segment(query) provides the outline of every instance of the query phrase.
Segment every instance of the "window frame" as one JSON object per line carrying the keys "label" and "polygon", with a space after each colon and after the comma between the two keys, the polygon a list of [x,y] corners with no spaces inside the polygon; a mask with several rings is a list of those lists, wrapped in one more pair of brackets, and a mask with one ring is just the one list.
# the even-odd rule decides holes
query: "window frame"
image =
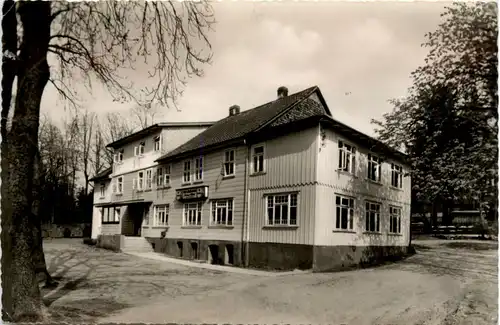
{"label": "window frame", "polygon": [[164,184],[163,171],[163,167],[157,167],[156,178],[156,186],[157,188],[161,188],[164,187],[163,182]]}
{"label": "window frame", "polygon": [[[118,224],[120,223],[121,211],[121,207],[119,206],[108,206],[106,207],[102,207],[100,208],[101,218],[101,223],[104,224]],[[118,209],[118,214],[117,212]]]}
{"label": "window frame", "polygon": [[[190,184],[192,181],[192,176],[191,174],[192,170],[191,166],[192,162],[189,158],[189,160],[184,160],[182,164],[183,169],[182,180],[182,184]],[[187,168],[186,170],[186,166],[189,166],[188,170]],[[187,175],[187,179],[186,181],[186,177]]]}
{"label": "window frame", "polygon": [[[265,211],[265,227],[299,227],[299,192],[282,192],[280,193],[272,193],[264,195]],[[283,197],[287,195],[287,203],[286,201],[287,209],[287,223],[276,223],[276,205],[281,206],[285,205],[284,202],[276,202],[276,197]],[[269,209],[270,211],[269,199],[272,198],[272,208],[273,210],[272,223],[270,222]],[[295,208],[295,223],[291,223],[291,212],[292,208]],[[293,196],[295,199],[295,205],[292,205],[293,201],[292,200]],[[281,216],[279,220],[283,220]],[[283,212],[283,210],[280,211]]]}
{"label": "window frame", "polygon": [[100,193],[99,191],[100,196],[99,197],[100,199],[105,198],[106,187],[104,182],[101,182],[100,185],[99,189]]}
{"label": "window frame", "polygon": [[[368,233],[381,233],[381,221],[382,203],[374,201],[366,200],[365,201],[365,232]],[[372,217],[375,217],[374,230],[371,229],[371,224],[370,220],[372,216],[371,213],[372,213],[376,214]],[[378,209],[372,210],[372,205],[377,206],[378,206]],[[368,207],[366,206],[369,205]]]}
{"label": "window frame", "polygon": [[[346,173],[350,174],[355,176],[357,167],[357,151],[358,153],[357,147],[346,141],[340,139],[337,143],[338,149],[337,151],[339,156],[338,161],[338,166],[337,170]],[[350,146],[350,149],[346,148]],[[347,163],[349,164],[347,167]],[[349,159],[346,158],[349,157]]]}
{"label": "window frame", "polygon": [[153,169],[151,168],[145,170],[145,189],[143,190],[149,191],[147,190],[152,190],[153,186]]}
{"label": "window frame", "polygon": [[[398,206],[391,206],[393,205],[389,206],[389,231],[388,229],[389,234],[400,235],[402,234],[401,228],[402,216],[402,207]],[[393,219],[396,219],[396,231],[393,231]],[[395,213],[395,211],[397,211],[400,213]]]}
{"label": "window frame", "polygon": [[[234,219],[234,198],[227,198],[225,199],[214,199],[210,201],[210,226],[227,227],[233,227]],[[225,219],[225,223],[217,222],[217,213],[219,208],[225,208],[226,212]],[[219,203],[222,206],[218,206]],[[220,219],[222,220],[222,215]],[[224,205],[221,204],[224,203]]]}
{"label": "window frame", "polygon": [[201,155],[199,157],[195,157],[193,160],[194,164],[194,172],[192,176],[192,182],[195,183],[199,182],[203,182],[204,174],[204,157],[205,156]]}
{"label": "window frame", "polygon": [[[251,175],[257,175],[266,173],[266,164],[267,166],[266,157],[266,148],[265,143],[260,143],[251,146]],[[261,166],[261,170],[256,170],[256,163],[255,165],[256,159],[254,158],[262,156],[262,163],[258,165]],[[255,153],[255,149],[260,148],[262,147],[262,153],[258,153],[258,154]]]}
{"label": "window frame", "polygon": [[[144,189],[144,178],[145,180],[144,170],[141,170],[137,172],[137,178],[136,187],[137,191],[143,191]],[[142,174],[142,178],[141,176]]]}
{"label": "window frame", "polygon": [[[335,210],[334,231],[344,231],[348,232],[350,231],[354,231],[355,205],[355,201],[356,201],[354,197],[348,196],[341,194],[335,193]],[[346,224],[347,222],[345,229],[342,225],[342,209],[347,209],[347,219]],[[343,200],[348,200],[347,205],[343,204]],[[339,201],[339,203],[336,202]],[[340,210],[340,215],[339,213]]]}
{"label": "window frame", "polygon": [[[168,204],[160,204],[154,206],[154,210],[153,227],[168,227],[169,225],[169,221],[170,205]],[[163,223],[159,223],[158,220],[159,222],[158,213],[162,212],[166,215],[164,215],[165,222]],[[160,211],[161,208],[163,211]]]}
{"label": "window frame", "polygon": [[[367,179],[368,179],[373,182],[380,183],[382,182],[382,167],[383,161],[381,157],[372,153],[368,153],[367,156]],[[375,175],[372,175],[373,171],[373,166],[375,163]]]}
{"label": "window frame", "polygon": [[[123,176],[118,176],[116,180],[116,194],[119,195],[123,194],[124,188],[124,181]],[[120,188],[121,186],[121,190]]]}
{"label": "window frame", "polygon": [[[391,185],[393,188],[402,189],[403,187],[403,166],[395,163],[391,163]],[[395,181],[395,180],[397,180],[396,183],[398,184],[394,185]]]}
{"label": "window frame", "polygon": [[[153,138],[153,148],[154,152],[160,152],[161,150],[161,135],[158,135]],[[158,149],[157,147],[158,144]]]}
{"label": "window frame", "polygon": [[171,173],[172,165],[170,164],[168,164],[163,167],[164,169],[164,175],[163,186],[166,187],[170,187],[171,185]]}
{"label": "window frame", "polygon": [[[183,217],[182,221],[183,227],[201,227],[203,218],[203,201],[195,201],[193,202],[187,202],[183,204]],[[196,223],[189,223],[189,211],[196,211],[196,215],[195,218],[196,220],[197,218]],[[189,206],[195,205],[196,203],[196,209],[195,209]]]}
{"label": "window frame", "polygon": [[[236,150],[234,149],[228,149],[224,151],[223,156],[223,167],[222,165],[223,171],[223,177],[231,177],[235,176],[235,171],[236,163],[235,165],[236,154]],[[227,173],[228,167],[232,167],[232,173]],[[232,160],[231,157],[231,152],[232,154]]]}

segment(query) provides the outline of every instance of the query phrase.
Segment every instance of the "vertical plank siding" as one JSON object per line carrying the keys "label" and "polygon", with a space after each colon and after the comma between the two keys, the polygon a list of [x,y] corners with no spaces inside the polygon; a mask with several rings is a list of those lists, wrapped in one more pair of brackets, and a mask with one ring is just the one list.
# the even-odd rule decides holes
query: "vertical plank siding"
{"label": "vertical plank siding", "polygon": [[[313,244],[315,208],[315,190],[318,128],[311,128],[270,140],[265,142],[265,174],[249,177],[250,204],[249,213],[250,236],[249,241],[254,242],[269,242],[299,244]],[[266,203],[264,195],[275,193],[284,193],[294,191],[298,192],[298,228],[276,228],[266,227]]]}

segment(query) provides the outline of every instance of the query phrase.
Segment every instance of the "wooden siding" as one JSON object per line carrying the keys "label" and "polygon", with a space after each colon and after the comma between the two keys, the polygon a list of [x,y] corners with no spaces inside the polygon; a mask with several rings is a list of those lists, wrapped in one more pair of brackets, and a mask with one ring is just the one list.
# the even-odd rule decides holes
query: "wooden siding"
{"label": "wooden siding", "polygon": [[[318,184],[316,190],[317,219],[315,233],[315,245],[407,245],[409,240],[409,227],[411,196],[411,180],[407,177],[403,177],[403,186],[400,190],[391,186],[391,161],[386,161],[382,163],[381,183],[376,183],[367,179],[368,162],[367,155],[370,151],[349,140],[339,136],[331,130],[324,130],[324,138],[319,137],[320,145],[320,151],[318,161]],[[333,232],[335,223],[335,194],[341,194],[355,198],[355,233],[343,233]],[[365,215],[364,217],[365,200],[370,200],[382,203],[381,220],[382,234],[373,235],[363,234]],[[339,159],[338,143],[339,139],[356,147],[356,171],[355,176],[337,170]],[[401,228],[403,236],[388,235],[389,219],[389,205],[402,207],[402,217]]]}
{"label": "wooden siding", "polygon": [[[312,244],[314,232],[314,208],[315,197],[314,184],[316,180],[317,140],[317,128],[312,128],[270,140],[265,142],[265,174],[251,175],[249,179],[250,202],[249,215],[249,242],[271,242],[301,244]],[[287,192],[290,191],[298,191],[299,217],[298,221],[299,225],[297,229],[287,228],[265,228],[265,209],[266,203],[263,196],[266,194]]]}
{"label": "wooden siding", "polygon": [[162,129],[162,136],[164,140],[163,143],[162,150],[167,153],[175,149],[189,140],[193,138],[208,128],[209,127],[203,126],[191,126],[187,127],[186,126],[182,127],[170,127]]}
{"label": "wooden siding", "polygon": [[257,175],[250,174],[249,181],[249,190],[262,189],[267,189],[291,186],[298,186],[312,184],[316,179],[317,139],[317,128],[312,128],[297,132],[270,140],[265,142],[265,173]]}
{"label": "wooden siding", "polygon": [[[267,242],[297,244],[305,244],[312,245],[314,241],[314,224],[315,208],[314,204],[315,200],[315,185],[306,185],[304,186],[284,187],[279,189],[255,190],[250,190],[250,198],[249,227],[250,231],[249,242]],[[266,227],[266,208],[267,204],[265,196],[271,194],[289,193],[290,192],[298,192],[297,203],[297,208],[298,212],[297,221],[298,227]]]}
{"label": "wooden siding", "polygon": [[[190,185],[182,185],[183,167],[183,161],[175,162],[171,167],[171,187],[167,189],[159,189],[152,191],[150,196],[153,200],[153,205],[150,211],[150,222],[149,226],[143,225],[142,232],[142,236],[147,237],[160,237],[161,231],[166,230],[166,238],[180,238],[242,241],[242,235],[243,216],[244,208],[244,186],[246,147],[242,146],[235,148],[235,176],[230,178],[223,178],[221,172],[224,150],[209,153],[204,156],[204,167],[203,182]],[[185,228],[182,226],[183,214],[183,204],[175,199],[176,189],[202,185],[209,185],[209,198],[203,203],[202,214],[202,228]],[[218,228],[210,226],[211,210],[211,199],[233,198],[233,227],[229,228]],[[159,204],[169,204],[169,223],[168,227],[155,227],[151,224],[153,219],[153,206]]]}

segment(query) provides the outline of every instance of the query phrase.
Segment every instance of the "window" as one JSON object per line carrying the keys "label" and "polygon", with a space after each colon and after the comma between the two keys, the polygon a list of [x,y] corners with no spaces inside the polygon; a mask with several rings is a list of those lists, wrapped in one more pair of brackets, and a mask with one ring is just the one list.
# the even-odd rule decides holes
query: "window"
{"label": "window", "polygon": [[153,178],[152,175],[152,169],[148,169],[147,171],[146,169],[146,189],[151,189],[152,187]]}
{"label": "window", "polygon": [[108,223],[119,223],[120,219],[120,207],[105,207],[101,208],[101,219],[103,224]]}
{"label": "window", "polygon": [[170,183],[171,165],[166,165],[164,168],[164,186],[168,186]]}
{"label": "window", "polygon": [[212,214],[211,223],[213,225],[232,225],[233,217],[233,199],[226,199],[220,200],[212,201],[212,207],[211,216]]}
{"label": "window", "polygon": [[137,190],[141,191],[142,190],[144,189],[144,171],[140,171],[138,172],[137,183]]}
{"label": "window", "polygon": [[123,161],[123,157],[124,149],[122,149],[118,150],[114,155],[113,158],[115,163],[119,163]]}
{"label": "window", "polygon": [[342,141],[338,141],[339,153],[339,170],[340,170],[353,174],[355,174],[356,164],[356,148],[351,145],[347,144]]}
{"label": "window", "polygon": [[253,170],[252,168],[253,173],[265,172],[264,171],[264,146],[260,145],[262,146],[258,146],[254,147],[252,152],[253,160],[252,158],[253,164]]}
{"label": "window", "polygon": [[224,154],[223,176],[230,176],[234,175],[235,169],[235,151],[233,150],[226,150]]}
{"label": "window", "polygon": [[400,234],[401,232],[401,208],[399,207],[392,207],[392,206],[389,208],[390,212],[390,227],[389,232],[392,233]]}
{"label": "window", "polygon": [[163,187],[163,180],[164,182],[163,175],[163,169],[162,167],[158,167],[157,170],[156,184],[158,188],[159,188]]}
{"label": "window", "polygon": [[202,203],[200,202],[197,202],[193,203],[185,203],[184,206],[184,217],[183,224],[186,226],[201,225],[202,211]]}
{"label": "window", "polygon": [[156,136],[155,138],[154,136],[154,151],[157,152],[161,150],[161,138],[160,136]]}
{"label": "window", "polygon": [[134,147],[134,155],[137,156],[142,156],[144,154],[145,150],[145,142],[141,142],[138,146]]}
{"label": "window", "polygon": [[203,157],[200,157],[195,159],[195,172],[194,179],[195,181],[199,181],[203,180]]}
{"label": "window", "polygon": [[378,157],[368,154],[368,179],[378,182],[380,182],[381,178],[381,159]]}
{"label": "window", "polygon": [[104,198],[105,196],[105,183],[100,183],[100,198]]}
{"label": "window", "polygon": [[117,178],[117,192],[118,194],[122,194],[123,192],[123,176],[121,176]]}
{"label": "window", "polygon": [[189,161],[184,161],[183,170],[183,183],[189,183],[191,180],[191,161],[187,160]]}
{"label": "window", "polygon": [[161,205],[155,206],[154,211],[154,226],[167,226],[168,224],[169,209],[169,205],[167,204],[165,205]]}
{"label": "window", "polygon": [[402,188],[403,184],[402,178],[403,176],[403,171],[402,166],[397,165],[393,163],[391,165],[391,185],[394,187],[398,188]]}
{"label": "window", "polygon": [[380,208],[382,206],[378,203],[370,202],[366,202],[366,211],[365,215],[366,221],[366,228],[365,230],[369,232],[379,232],[380,230]]}
{"label": "window", "polygon": [[296,192],[291,194],[285,194],[271,195],[267,196],[267,225],[297,225],[297,196]]}
{"label": "window", "polygon": [[354,205],[354,200],[353,198],[337,195],[336,198],[336,219],[335,228],[341,230],[353,230]]}

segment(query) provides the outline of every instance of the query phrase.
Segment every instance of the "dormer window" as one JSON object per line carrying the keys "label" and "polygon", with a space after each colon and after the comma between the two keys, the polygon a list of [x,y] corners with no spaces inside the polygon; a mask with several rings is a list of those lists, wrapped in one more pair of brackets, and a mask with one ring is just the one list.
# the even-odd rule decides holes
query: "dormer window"
{"label": "dormer window", "polygon": [[158,136],[154,137],[154,151],[157,152],[161,150],[161,136]]}

